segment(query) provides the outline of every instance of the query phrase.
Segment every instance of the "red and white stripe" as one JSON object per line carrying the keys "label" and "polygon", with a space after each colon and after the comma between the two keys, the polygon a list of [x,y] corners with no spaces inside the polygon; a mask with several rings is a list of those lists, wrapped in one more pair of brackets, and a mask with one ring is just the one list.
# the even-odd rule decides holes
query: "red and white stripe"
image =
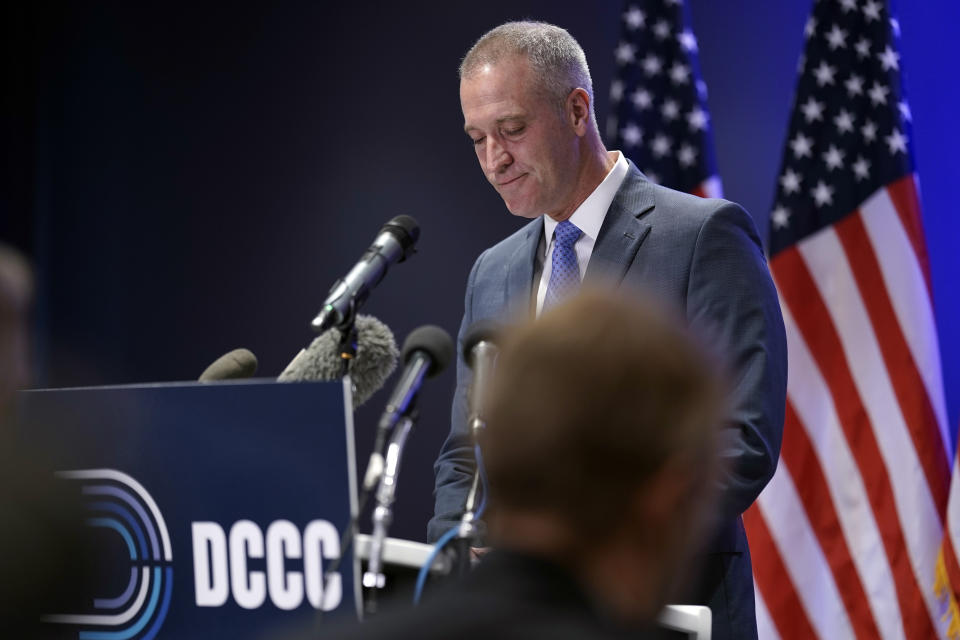
{"label": "red and white stripe", "polygon": [[913,175],[878,190],[851,215],[782,251],[770,261],[780,297],[788,338],[788,399],[780,464],[776,476],[744,516],[753,557],[761,638],[946,638],[942,601],[934,591],[949,488],[949,440],[927,263]]}
{"label": "red and white stripe", "polygon": [[697,186],[691,193],[691,194],[706,198],[719,198],[723,197],[722,182],[718,176],[710,176]]}

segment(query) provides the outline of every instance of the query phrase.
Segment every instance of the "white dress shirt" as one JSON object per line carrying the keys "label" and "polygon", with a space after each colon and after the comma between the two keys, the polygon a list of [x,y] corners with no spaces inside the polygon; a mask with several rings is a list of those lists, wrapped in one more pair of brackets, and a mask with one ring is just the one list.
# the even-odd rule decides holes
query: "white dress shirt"
{"label": "white dress shirt", "polygon": [[[604,219],[610,206],[628,171],[628,164],[622,152],[615,151],[619,157],[602,182],[597,187],[571,215],[569,221],[582,231],[574,246],[577,257],[581,281],[582,281]],[[552,253],[555,242],[554,232],[558,222],[546,214],[544,220],[544,233],[547,243],[536,301],[536,315],[541,313],[552,270]]]}

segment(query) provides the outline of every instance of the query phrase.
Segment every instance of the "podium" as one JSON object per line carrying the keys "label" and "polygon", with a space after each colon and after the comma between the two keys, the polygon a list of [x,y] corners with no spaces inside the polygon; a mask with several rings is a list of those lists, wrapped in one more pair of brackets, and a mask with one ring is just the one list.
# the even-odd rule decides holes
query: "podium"
{"label": "podium", "polygon": [[[292,637],[316,628],[321,615],[324,625],[353,619],[361,598],[355,561],[344,561],[328,581],[322,573],[340,553],[339,540],[350,518],[355,479],[351,405],[341,382],[242,382],[136,385],[22,392],[19,397],[19,428],[25,442],[49,454],[53,472],[83,506],[85,528],[96,541],[98,573],[94,591],[67,610],[50,611],[46,619],[50,637],[86,640],[124,640]],[[415,574],[429,556],[430,546],[388,537],[384,550],[393,604],[411,602]],[[710,611],[705,607],[668,606],[661,614],[660,625],[684,638],[710,638]],[[371,540],[361,533],[355,546],[356,557],[366,559]],[[441,575],[451,571],[451,560],[441,553],[431,570]]]}
{"label": "podium", "polygon": [[95,540],[98,552],[95,591],[68,611],[50,611],[47,619],[52,636],[88,640],[227,637],[239,640],[265,637],[277,629],[310,628],[321,611],[325,620],[355,614],[353,562],[344,562],[328,581],[321,580],[323,569],[340,553],[339,540],[350,516],[353,450],[345,434],[345,423],[352,419],[342,383],[231,382],[214,384],[159,384],[21,392],[18,419],[23,440],[50,455],[57,482],[66,482],[85,514],[84,530]]}

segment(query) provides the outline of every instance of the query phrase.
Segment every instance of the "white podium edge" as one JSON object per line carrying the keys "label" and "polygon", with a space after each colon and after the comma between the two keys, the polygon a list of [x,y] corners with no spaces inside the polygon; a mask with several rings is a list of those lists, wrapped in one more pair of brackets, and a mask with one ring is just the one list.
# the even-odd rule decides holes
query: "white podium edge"
{"label": "white podium edge", "polygon": [[690,605],[667,605],[658,617],[658,621],[661,626],[673,630],[692,633],[695,640],[711,640],[712,614],[710,607]]}

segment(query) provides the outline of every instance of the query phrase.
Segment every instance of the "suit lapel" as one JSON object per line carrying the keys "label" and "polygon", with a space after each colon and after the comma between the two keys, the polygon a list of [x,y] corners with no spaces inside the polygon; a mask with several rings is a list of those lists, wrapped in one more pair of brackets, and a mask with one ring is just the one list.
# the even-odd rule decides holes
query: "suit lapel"
{"label": "suit lapel", "polygon": [[611,282],[618,285],[622,280],[651,228],[650,224],[642,220],[643,216],[656,205],[651,184],[629,160],[629,171],[614,199],[601,227],[584,279],[586,283]]}
{"label": "suit lapel", "polygon": [[506,264],[507,280],[506,301],[513,306],[511,311],[524,315],[529,315],[533,288],[533,273],[536,254],[543,231],[543,222],[541,217],[528,224],[524,229],[524,235]]}
{"label": "suit lapel", "polygon": [[[611,205],[600,231],[584,277],[585,282],[592,283],[613,279],[615,285],[621,282],[651,227],[649,223],[642,221],[642,217],[654,207],[655,201],[651,184],[629,159],[629,171]],[[525,227],[521,238],[506,264],[506,301],[513,313],[529,316],[533,310],[533,277],[536,254],[543,232],[543,218],[538,218]]]}

